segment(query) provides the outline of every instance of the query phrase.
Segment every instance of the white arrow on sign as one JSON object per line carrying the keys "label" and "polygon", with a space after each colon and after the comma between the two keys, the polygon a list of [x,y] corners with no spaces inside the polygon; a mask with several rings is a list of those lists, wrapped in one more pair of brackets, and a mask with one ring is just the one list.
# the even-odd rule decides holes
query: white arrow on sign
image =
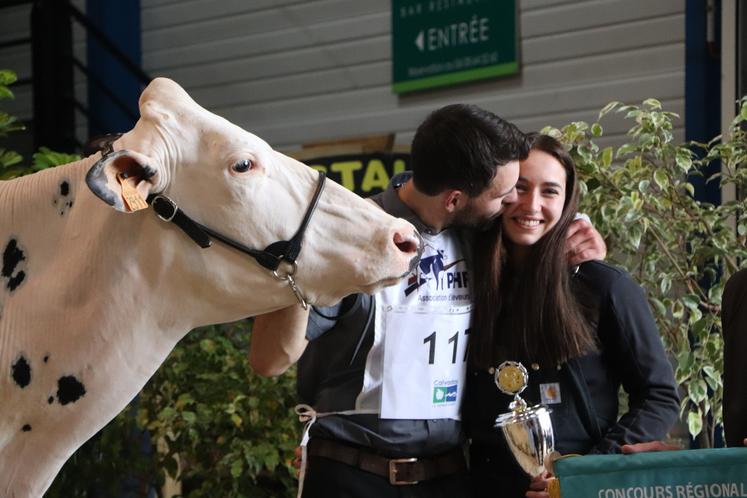
{"label": "white arrow on sign", "polygon": [[418,48],[421,52],[424,50],[424,33],[425,32],[421,31],[416,38],[415,43]]}

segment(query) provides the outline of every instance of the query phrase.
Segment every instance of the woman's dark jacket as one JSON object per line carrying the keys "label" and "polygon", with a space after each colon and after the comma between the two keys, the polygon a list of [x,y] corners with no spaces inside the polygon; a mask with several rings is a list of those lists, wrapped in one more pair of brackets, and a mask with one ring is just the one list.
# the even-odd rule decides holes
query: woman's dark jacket
{"label": "woman's dark jacket", "polygon": [[[595,315],[587,317],[596,327],[599,351],[572,360],[563,365],[525,365],[530,373],[529,385],[522,395],[529,405],[541,403],[540,386],[545,383],[545,391],[559,393],[548,406],[551,410],[556,450],[562,454],[617,453],[623,444],[659,440],[665,436],[678,417],[679,399],[672,369],[663,348],[660,337],[643,292],[627,273],[602,262],[594,261],[582,264],[572,278],[572,289],[578,300]],[[524,496],[529,480],[514,461],[494,423],[496,416],[507,411],[511,398],[497,390],[491,372],[469,370],[463,415],[467,434],[471,441],[471,468],[478,495],[484,489],[487,496],[500,490],[500,497],[510,498]],[[618,394],[621,384],[628,395],[628,408],[618,421]]]}

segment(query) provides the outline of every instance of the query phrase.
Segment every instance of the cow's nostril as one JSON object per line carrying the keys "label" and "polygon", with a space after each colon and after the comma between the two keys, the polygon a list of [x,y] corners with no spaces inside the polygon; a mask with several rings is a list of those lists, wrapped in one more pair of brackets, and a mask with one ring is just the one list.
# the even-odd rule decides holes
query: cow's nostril
{"label": "cow's nostril", "polygon": [[395,232],[393,242],[400,251],[406,254],[417,254],[421,250],[422,240],[417,231],[415,231],[407,236],[399,232]]}

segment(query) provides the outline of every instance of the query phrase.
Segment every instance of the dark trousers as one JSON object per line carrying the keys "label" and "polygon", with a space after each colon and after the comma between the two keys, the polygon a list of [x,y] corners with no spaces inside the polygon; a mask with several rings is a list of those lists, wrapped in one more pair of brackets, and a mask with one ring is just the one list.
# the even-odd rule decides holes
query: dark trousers
{"label": "dark trousers", "polygon": [[391,485],[386,478],[364,471],[352,466],[322,457],[309,456],[302,498],[472,498],[467,472],[433,479],[412,485],[403,485],[399,486]]}

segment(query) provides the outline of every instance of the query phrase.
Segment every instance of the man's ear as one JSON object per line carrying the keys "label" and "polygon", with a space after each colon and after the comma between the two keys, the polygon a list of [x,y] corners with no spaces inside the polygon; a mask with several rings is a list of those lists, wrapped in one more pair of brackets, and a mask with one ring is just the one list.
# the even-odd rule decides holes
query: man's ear
{"label": "man's ear", "polygon": [[137,210],[124,201],[124,194],[132,195],[134,193],[144,201],[154,190],[159,174],[157,167],[152,166],[148,157],[138,153],[125,150],[118,150],[103,157],[92,166],[86,176],[86,183],[95,195],[118,211],[128,213]]}
{"label": "man's ear", "polygon": [[462,208],[467,198],[466,194],[460,190],[455,189],[444,192],[444,208],[448,213],[452,214],[456,212]]}

